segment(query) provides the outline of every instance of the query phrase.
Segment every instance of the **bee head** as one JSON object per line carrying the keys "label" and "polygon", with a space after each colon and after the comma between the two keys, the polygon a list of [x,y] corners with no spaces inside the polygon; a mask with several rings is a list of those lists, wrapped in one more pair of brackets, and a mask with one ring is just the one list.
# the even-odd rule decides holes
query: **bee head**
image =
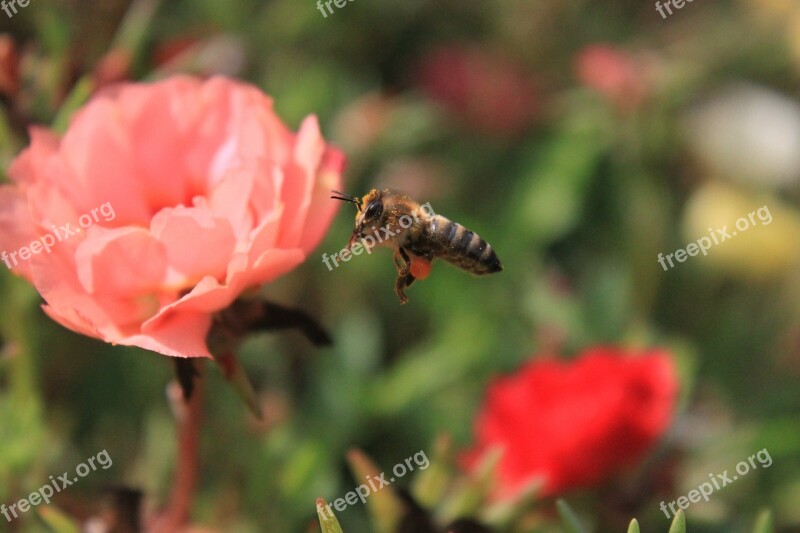
{"label": "bee head", "polygon": [[382,198],[382,192],[376,189],[373,189],[361,198],[354,197],[337,191],[332,191],[338,196],[331,196],[331,198],[349,202],[355,204],[357,208],[357,212],[355,216],[355,225],[354,236],[362,236],[366,227],[374,225],[379,225],[384,209]]}
{"label": "bee head", "polygon": [[378,224],[383,214],[384,208],[382,196],[382,192],[376,189],[371,189],[361,200],[359,211],[356,215],[356,227],[361,228],[373,224]]}

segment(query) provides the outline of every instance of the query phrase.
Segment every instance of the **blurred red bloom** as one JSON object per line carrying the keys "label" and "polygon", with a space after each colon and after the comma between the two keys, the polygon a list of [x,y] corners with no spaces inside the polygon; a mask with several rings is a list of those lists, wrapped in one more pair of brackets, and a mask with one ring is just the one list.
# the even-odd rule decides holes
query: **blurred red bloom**
{"label": "blurred red bloom", "polygon": [[0,94],[11,96],[15,95],[19,88],[20,66],[20,60],[16,45],[13,38],[7,34],[2,34],[0,37]]}
{"label": "blurred red bloom", "polygon": [[498,447],[503,450],[497,473],[497,495],[502,498],[513,497],[529,483],[538,478],[543,482],[542,495],[554,495],[571,489],[595,485],[622,469],[639,461],[664,433],[671,421],[677,397],[678,385],[672,360],[668,353],[658,350],[635,353],[619,348],[591,348],[572,361],[534,360],[513,375],[500,378],[490,385],[485,402],[476,420],[477,444],[464,457],[465,466],[470,470],[475,467],[485,452]]}
{"label": "blurred red bloom", "polygon": [[576,74],[581,83],[587,87],[596,91],[611,100],[613,104],[625,109],[631,109],[636,107],[640,104],[646,93],[646,82],[644,65],[640,64],[635,58],[626,52],[605,44],[596,44],[585,47],[578,55],[575,62]]}
{"label": "blurred red bloom", "polygon": [[424,58],[418,72],[419,85],[426,94],[471,127],[491,134],[515,135],[529,125],[537,109],[537,98],[533,81],[524,68],[506,57],[483,50],[452,46],[433,51]]}

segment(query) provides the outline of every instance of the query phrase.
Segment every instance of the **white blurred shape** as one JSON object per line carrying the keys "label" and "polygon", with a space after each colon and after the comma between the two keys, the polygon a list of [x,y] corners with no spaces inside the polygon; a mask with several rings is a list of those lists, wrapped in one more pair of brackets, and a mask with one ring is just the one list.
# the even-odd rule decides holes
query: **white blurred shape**
{"label": "white blurred shape", "polygon": [[738,83],[729,86],[690,112],[686,124],[692,151],[708,169],[718,176],[751,185],[766,187],[785,186],[797,182],[800,177],[800,103],[770,89],[745,83]]}

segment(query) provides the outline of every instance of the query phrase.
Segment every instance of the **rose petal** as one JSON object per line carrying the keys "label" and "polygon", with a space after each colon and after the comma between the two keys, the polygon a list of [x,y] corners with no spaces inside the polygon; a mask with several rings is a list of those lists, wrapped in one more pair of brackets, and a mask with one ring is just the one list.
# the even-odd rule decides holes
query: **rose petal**
{"label": "rose petal", "polygon": [[226,219],[215,216],[210,209],[195,207],[191,208],[177,207],[162,210],[151,220],[151,232],[163,245],[166,253],[167,269],[165,284],[177,286],[193,285],[197,280],[209,275],[216,278],[224,279],[229,259],[237,243],[230,224]]}
{"label": "rose petal", "polygon": [[167,251],[165,245],[143,228],[128,228],[110,229],[96,228],[92,239],[85,240],[79,247],[75,255],[78,278],[87,293],[108,294],[136,297],[158,290],[165,279],[167,268]]}

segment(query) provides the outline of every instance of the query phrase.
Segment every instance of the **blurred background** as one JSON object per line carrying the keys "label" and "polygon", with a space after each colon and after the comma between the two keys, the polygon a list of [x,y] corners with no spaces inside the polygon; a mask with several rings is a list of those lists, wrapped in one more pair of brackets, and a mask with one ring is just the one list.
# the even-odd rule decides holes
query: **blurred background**
{"label": "blurred background", "polygon": [[[645,531],[666,531],[669,525],[658,508],[765,446],[775,462],[689,508],[689,531],[748,531],[760,508],[771,508],[781,531],[800,531],[800,126],[800,4],[791,0],[694,1],[663,18],[652,2],[614,0],[350,1],[325,16],[311,0],[33,1],[11,18],[0,12],[0,166],[4,176],[11,159],[27,144],[26,125],[58,123],[58,110],[83,89],[123,80],[154,80],[173,73],[224,74],[249,81],[274,97],[277,112],[293,130],[307,114],[318,114],[325,136],[347,153],[346,192],[360,196],[373,187],[395,187],[481,234],[494,246],[506,270],[480,280],[437,262],[430,277],[408,289],[409,305],[398,306],[391,253],[381,249],[329,271],[320,259],[343,248],[352,230],[352,207],[344,204],[320,248],[301,267],[261,290],[272,301],[307,309],[336,339],[333,348],[318,349],[294,332],[251,337],[240,354],[266,416],[257,423],[214,368],[210,367],[195,522],[218,531],[317,531],[314,500],[339,498],[357,485],[345,462],[348,449],[361,449],[385,470],[448,435],[457,450],[472,444],[474,416],[491,380],[544,353],[568,357],[587,346],[607,344],[666,347],[680,366],[682,401],[660,455],[659,479],[639,493],[621,485],[564,495],[585,522],[597,531],[620,531],[636,515]],[[146,351],[112,346],[69,332],[44,316],[35,290],[0,268],[2,355],[0,359],[0,502],[9,503],[106,448],[115,466],[94,473],[56,501],[67,514],[82,520],[101,511],[107,486],[142,489],[147,507],[159,507],[168,495],[175,461],[175,424],[165,390],[174,370],[168,358]],[[666,270],[656,260],[766,204],[773,219]],[[345,532],[372,531],[365,508],[358,504],[337,515]],[[34,512],[0,530],[48,531]],[[558,531],[560,526],[542,521],[518,531]]]}

